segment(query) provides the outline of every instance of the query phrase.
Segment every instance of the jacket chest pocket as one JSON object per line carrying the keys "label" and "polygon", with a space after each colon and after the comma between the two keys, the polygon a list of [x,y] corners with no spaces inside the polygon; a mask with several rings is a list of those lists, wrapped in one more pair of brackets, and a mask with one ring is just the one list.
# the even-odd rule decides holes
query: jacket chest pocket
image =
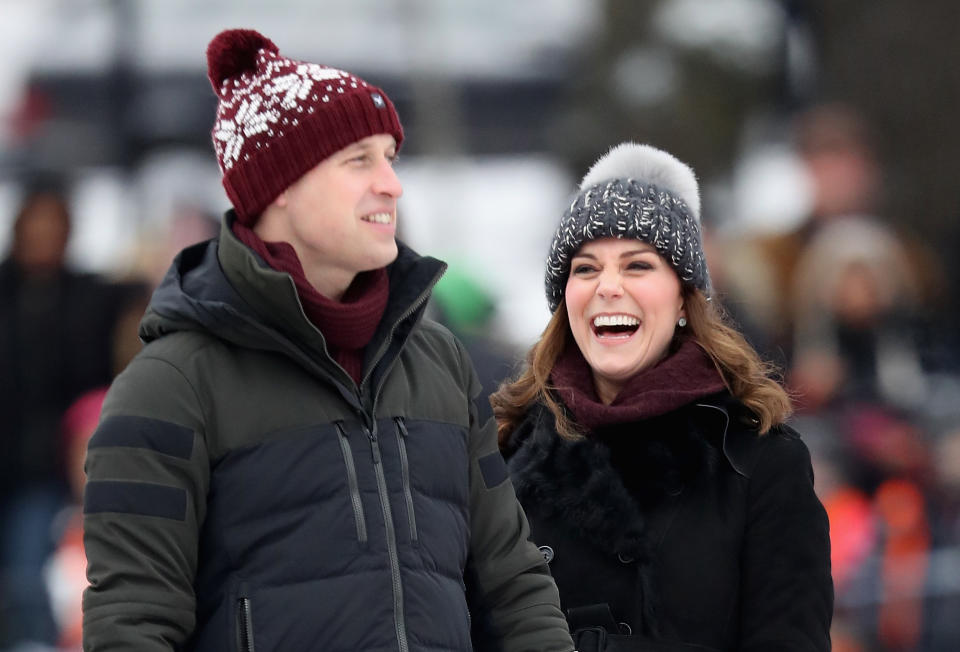
{"label": "jacket chest pocket", "polygon": [[[208,499],[208,512],[204,527],[205,549],[226,551],[232,567],[267,569],[273,574],[284,577],[321,577],[342,565],[366,544],[371,526],[364,510],[364,461],[369,459],[370,452],[351,448],[352,442],[341,438],[333,423],[274,434],[258,445],[231,452],[215,464]],[[324,554],[310,554],[323,549]]]}
{"label": "jacket chest pocket", "polygon": [[338,441],[343,459],[346,482],[355,523],[357,540],[361,544],[365,544],[368,538],[366,524],[366,518],[359,487],[359,482],[353,448],[342,424],[336,423]]}
{"label": "jacket chest pocket", "polygon": [[469,494],[469,460],[467,450],[467,435],[464,429],[444,423],[395,417],[380,422],[380,441],[383,453],[382,461],[391,493],[391,501],[400,540],[418,546],[428,542],[449,540],[451,533],[460,530],[466,537]]}
{"label": "jacket chest pocket", "polygon": [[395,432],[398,450],[398,455],[400,466],[401,484],[407,517],[407,525],[412,543],[417,543],[418,539],[416,520],[416,514],[410,477],[410,464],[406,441],[410,437],[403,417],[395,417],[394,422],[396,427]]}

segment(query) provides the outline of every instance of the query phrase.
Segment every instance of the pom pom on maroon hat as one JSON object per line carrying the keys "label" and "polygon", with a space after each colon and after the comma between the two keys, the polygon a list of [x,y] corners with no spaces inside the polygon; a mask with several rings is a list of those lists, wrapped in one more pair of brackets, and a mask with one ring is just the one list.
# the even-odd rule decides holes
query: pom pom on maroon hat
{"label": "pom pom on maroon hat", "polygon": [[277,47],[271,40],[254,30],[234,29],[221,32],[210,43],[207,50],[208,76],[219,101],[212,137],[224,187],[241,222],[252,225],[267,206],[292,183],[333,153],[368,136],[379,134],[392,134],[399,147],[403,139],[403,130],[393,104],[381,89],[348,72],[317,64],[298,61],[281,56]]}

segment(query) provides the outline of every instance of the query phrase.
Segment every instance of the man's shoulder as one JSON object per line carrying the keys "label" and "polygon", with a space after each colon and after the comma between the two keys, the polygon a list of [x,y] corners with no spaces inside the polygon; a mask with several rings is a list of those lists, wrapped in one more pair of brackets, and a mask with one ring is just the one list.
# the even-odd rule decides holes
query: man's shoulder
{"label": "man's shoulder", "polygon": [[145,358],[162,359],[174,363],[193,359],[197,355],[221,348],[223,344],[220,339],[205,331],[199,330],[177,330],[163,335],[146,343],[136,358]]}
{"label": "man's shoulder", "polygon": [[228,361],[232,356],[228,343],[206,332],[197,330],[179,330],[164,335],[146,343],[124,370],[124,376],[132,382],[149,387],[152,379],[161,369],[192,384],[200,378],[215,379],[222,376],[229,368]]}
{"label": "man's shoulder", "polygon": [[456,342],[457,338],[448,328],[439,322],[428,317],[424,317],[420,322],[419,329],[422,333],[424,337],[435,338],[452,342]]}

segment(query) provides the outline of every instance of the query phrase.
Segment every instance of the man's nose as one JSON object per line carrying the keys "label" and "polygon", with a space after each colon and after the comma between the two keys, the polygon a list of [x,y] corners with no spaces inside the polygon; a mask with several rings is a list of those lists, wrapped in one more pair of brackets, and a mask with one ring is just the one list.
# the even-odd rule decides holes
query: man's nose
{"label": "man's nose", "polygon": [[384,194],[394,198],[399,198],[403,192],[403,187],[390,160],[385,158],[379,163],[374,189],[378,194]]}

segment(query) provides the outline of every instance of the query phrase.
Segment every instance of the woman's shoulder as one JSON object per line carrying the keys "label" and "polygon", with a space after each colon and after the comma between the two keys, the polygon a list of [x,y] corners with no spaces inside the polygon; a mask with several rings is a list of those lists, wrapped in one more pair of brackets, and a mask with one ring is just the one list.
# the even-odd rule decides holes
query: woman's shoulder
{"label": "woman's shoulder", "polygon": [[737,472],[749,479],[758,473],[768,471],[767,467],[773,466],[778,468],[809,467],[809,452],[799,433],[787,423],[776,424],[766,433],[759,433],[758,422],[749,409],[733,397],[726,395],[699,403],[699,407],[710,408],[722,413],[724,428],[722,444],[724,453]]}
{"label": "woman's shoulder", "polygon": [[724,449],[739,472],[752,480],[776,478],[780,474],[796,471],[806,474],[811,466],[809,450],[798,432],[788,424],[782,423],[774,426],[766,433],[761,434],[754,425],[731,426],[725,438]]}

